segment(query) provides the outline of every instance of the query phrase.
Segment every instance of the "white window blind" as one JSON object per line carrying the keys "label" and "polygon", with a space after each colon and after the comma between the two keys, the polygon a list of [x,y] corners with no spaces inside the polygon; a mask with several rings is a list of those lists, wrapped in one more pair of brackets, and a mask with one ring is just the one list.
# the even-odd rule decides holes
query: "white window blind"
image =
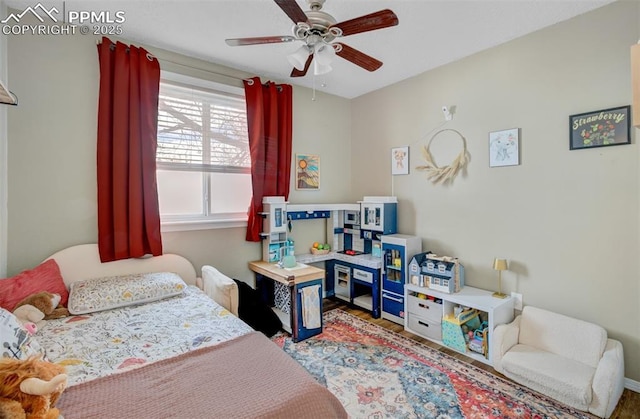
{"label": "white window blind", "polygon": [[174,167],[185,165],[207,171],[248,171],[250,167],[245,99],[234,95],[194,89],[163,81],[161,85],[159,103],[157,160],[158,164],[169,163]]}
{"label": "white window blind", "polygon": [[160,210],[163,223],[208,222],[246,221],[246,214],[251,194],[250,161],[245,100],[242,96],[163,79],[160,86],[156,161],[157,161]]}

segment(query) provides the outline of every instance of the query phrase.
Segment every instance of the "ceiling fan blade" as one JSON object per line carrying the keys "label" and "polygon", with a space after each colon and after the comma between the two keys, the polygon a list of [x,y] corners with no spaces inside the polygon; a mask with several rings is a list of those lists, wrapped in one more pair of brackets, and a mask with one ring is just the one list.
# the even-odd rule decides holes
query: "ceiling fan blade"
{"label": "ceiling fan blade", "polygon": [[307,22],[308,18],[302,9],[297,3],[296,0],[274,0],[277,5],[281,8],[294,23]]}
{"label": "ceiling fan blade", "polygon": [[268,36],[264,37],[256,37],[240,38],[236,38],[226,39],[225,42],[230,46],[242,46],[246,45],[267,44],[276,43],[291,42],[297,40],[292,36]]}
{"label": "ceiling fan blade", "polygon": [[349,61],[371,72],[376,70],[382,66],[382,62],[347,45],[343,43],[335,43],[342,47],[341,51],[335,53],[340,57]]}
{"label": "ceiling fan blade", "polygon": [[306,62],[303,70],[298,70],[298,69],[294,67],[290,75],[290,77],[300,77],[305,76],[309,68],[313,58],[313,55],[309,55]]}
{"label": "ceiling fan blade", "polygon": [[337,27],[341,29],[344,36],[385,28],[398,25],[399,21],[394,12],[388,9],[383,10],[332,25],[332,27]]}

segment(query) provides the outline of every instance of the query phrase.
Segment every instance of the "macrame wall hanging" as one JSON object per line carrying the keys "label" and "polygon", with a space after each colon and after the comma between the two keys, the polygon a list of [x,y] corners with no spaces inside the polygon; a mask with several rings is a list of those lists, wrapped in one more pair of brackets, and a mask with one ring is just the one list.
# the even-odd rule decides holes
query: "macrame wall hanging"
{"label": "macrame wall hanging", "polygon": [[[437,132],[432,136],[427,145],[422,148],[422,155],[427,164],[415,167],[417,170],[426,172],[427,179],[434,184],[442,184],[451,183],[458,173],[465,168],[470,159],[470,155],[467,150],[466,139],[459,131],[452,129],[444,129]],[[462,142],[462,150],[450,164],[445,166],[438,166],[434,161],[430,151],[431,144],[438,135],[448,131],[451,131],[457,134],[460,138]]]}

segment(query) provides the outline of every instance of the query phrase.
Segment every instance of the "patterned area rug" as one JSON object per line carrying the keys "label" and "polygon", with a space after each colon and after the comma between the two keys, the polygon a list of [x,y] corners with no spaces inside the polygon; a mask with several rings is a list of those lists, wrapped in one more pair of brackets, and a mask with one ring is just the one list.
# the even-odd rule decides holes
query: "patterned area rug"
{"label": "patterned area rug", "polygon": [[342,310],[337,309],[324,313],[324,330],[322,334],[295,344],[288,335],[274,335],[273,340],[338,397],[351,417],[358,418],[594,418],[590,415],[558,403],[546,397],[436,350],[349,314]]}

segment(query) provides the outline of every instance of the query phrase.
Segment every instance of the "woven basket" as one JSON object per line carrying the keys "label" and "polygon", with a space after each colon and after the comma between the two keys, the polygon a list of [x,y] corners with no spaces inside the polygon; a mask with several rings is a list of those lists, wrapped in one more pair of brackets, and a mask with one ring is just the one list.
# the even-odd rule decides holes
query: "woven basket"
{"label": "woven basket", "polygon": [[330,249],[326,249],[320,250],[315,248],[311,248],[311,253],[315,255],[324,255],[329,253],[330,251]]}

